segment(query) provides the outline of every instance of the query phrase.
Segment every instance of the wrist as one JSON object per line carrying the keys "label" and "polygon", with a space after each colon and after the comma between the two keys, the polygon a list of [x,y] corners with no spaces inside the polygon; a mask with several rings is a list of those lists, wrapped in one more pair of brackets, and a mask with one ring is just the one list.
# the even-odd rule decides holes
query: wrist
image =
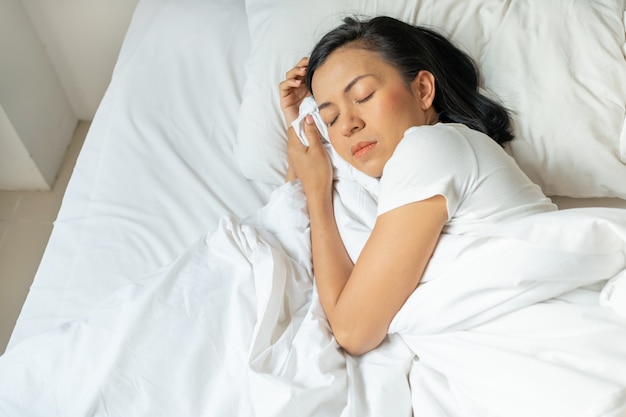
{"label": "wrist", "polygon": [[311,222],[315,222],[316,220],[327,219],[334,219],[334,211],[333,206],[332,193],[316,193],[312,195],[307,194],[307,207],[311,218]]}
{"label": "wrist", "polygon": [[285,108],[283,109],[282,110],[284,119],[288,128],[290,127],[292,122],[297,119],[299,114],[297,109],[291,109]]}

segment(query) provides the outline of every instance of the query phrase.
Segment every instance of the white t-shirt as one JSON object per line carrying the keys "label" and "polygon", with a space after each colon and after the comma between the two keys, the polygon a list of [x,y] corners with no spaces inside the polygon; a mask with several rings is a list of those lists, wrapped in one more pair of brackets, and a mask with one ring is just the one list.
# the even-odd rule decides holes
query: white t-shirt
{"label": "white t-shirt", "polygon": [[380,183],[378,216],[400,206],[439,195],[444,196],[447,202],[448,220],[442,232],[454,234],[478,233],[494,224],[541,212],[556,210],[556,206],[543,194],[539,186],[533,183],[521,170],[515,161],[493,140],[484,134],[457,123],[435,124],[409,128],[384,168]]}

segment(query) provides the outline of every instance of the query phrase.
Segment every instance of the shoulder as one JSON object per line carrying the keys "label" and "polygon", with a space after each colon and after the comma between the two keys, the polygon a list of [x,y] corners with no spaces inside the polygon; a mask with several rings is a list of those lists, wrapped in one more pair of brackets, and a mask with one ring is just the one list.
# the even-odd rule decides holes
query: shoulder
{"label": "shoulder", "polygon": [[470,152],[472,148],[469,142],[470,137],[475,133],[479,133],[458,124],[439,123],[434,125],[415,126],[407,130],[404,137],[400,142],[394,154],[400,154],[404,151],[417,150],[429,150],[433,152],[441,153],[450,152],[454,154]]}
{"label": "shoulder", "polygon": [[475,185],[478,171],[476,157],[463,129],[457,126],[448,124],[439,124],[431,126],[421,126],[408,129],[384,168],[380,182],[379,215],[403,204],[426,199],[438,195],[444,196],[447,200],[449,216],[453,216],[459,203]]}
{"label": "shoulder", "polygon": [[383,176],[396,168],[405,170],[407,165],[414,166],[419,169],[432,169],[436,167],[444,167],[449,170],[455,167],[465,171],[475,169],[476,157],[470,139],[474,132],[462,125],[439,123],[435,125],[416,126],[408,129],[396,148],[383,172]]}

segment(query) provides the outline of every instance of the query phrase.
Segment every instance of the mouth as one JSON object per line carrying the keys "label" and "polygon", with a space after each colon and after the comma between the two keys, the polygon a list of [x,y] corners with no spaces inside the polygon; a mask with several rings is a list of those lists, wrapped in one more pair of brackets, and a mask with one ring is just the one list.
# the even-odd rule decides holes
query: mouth
{"label": "mouth", "polygon": [[351,147],[351,151],[352,155],[358,158],[364,155],[374,148],[376,146],[377,142],[373,141],[371,142],[360,142]]}

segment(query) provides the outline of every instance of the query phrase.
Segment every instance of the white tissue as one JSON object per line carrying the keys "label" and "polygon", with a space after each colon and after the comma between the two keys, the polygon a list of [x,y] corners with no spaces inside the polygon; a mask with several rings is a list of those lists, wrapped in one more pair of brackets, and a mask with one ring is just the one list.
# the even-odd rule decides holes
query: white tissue
{"label": "white tissue", "polygon": [[305,117],[310,114],[313,118],[322,139],[322,143],[330,158],[334,169],[334,180],[344,179],[352,181],[359,184],[371,194],[372,198],[377,199],[379,183],[378,179],[369,176],[353,167],[337,153],[331,145],[326,124],[322,120],[316,101],[312,96],[307,96],[302,102],[299,108],[299,117],[295,120],[291,124],[300,140],[305,146],[309,146],[309,143],[304,132]]}
{"label": "white tissue", "polygon": [[323,140],[327,142],[329,141],[327,126],[322,119],[316,102],[312,96],[306,96],[303,100],[299,108],[299,117],[295,120],[291,124],[300,140],[305,146],[309,146],[309,143],[304,132],[305,117],[308,115],[312,116],[316,126]]}

